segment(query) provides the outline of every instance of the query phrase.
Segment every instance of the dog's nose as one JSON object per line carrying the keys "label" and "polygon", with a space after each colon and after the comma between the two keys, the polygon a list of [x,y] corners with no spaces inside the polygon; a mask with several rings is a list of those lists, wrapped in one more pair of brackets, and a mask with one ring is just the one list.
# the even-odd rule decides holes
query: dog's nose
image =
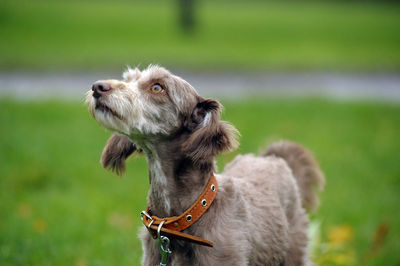
{"label": "dog's nose", "polygon": [[97,82],[96,82],[92,85],[93,97],[98,98],[100,98],[103,93],[111,90],[111,86],[107,83],[105,82],[99,81]]}

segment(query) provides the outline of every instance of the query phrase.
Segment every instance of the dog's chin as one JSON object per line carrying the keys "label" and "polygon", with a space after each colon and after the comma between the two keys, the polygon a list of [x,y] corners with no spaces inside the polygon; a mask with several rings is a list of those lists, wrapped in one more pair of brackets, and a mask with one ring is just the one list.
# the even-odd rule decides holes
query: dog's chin
{"label": "dog's chin", "polygon": [[117,112],[112,108],[102,102],[98,100],[96,100],[94,104],[95,104],[94,108],[96,112],[100,112],[106,114],[104,115],[108,115],[108,114],[120,120],[123,120],[123,117]]}
{"label": "dog's chin", "polygon": [[96,109],[94,113],[94,118],[98,121],[100,125],[107,129],[113,131],[128,135],[130,132],[129,128],[125,122],[117,118],[108,112],[104,112]]}
{"label": "dog's chin", "polygon": [[99,123],[102,126],[112,131],[121,132],[119,133],[128,134],[129,132],[129,128],[124,119],[121,115],[108,105],[107,105],[100,101],[95,99],[92,99],[89,104],[89,109],[93,116]]}

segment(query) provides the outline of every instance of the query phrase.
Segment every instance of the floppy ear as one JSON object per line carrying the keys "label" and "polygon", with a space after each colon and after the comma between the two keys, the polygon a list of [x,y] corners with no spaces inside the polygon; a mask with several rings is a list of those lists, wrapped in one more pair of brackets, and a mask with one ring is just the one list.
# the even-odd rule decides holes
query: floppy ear
{"label": "floppy ear", "polygon": [[209,159],[216,156],[219,153],[233,150],[238,147],[237,137],[239,133],[235,127],[228,123],[220,120],[220,114],[222,107],[218,101],[211,99],[201,99],[196,106],[189,117],[186,122],[186,128],[189,130],[190,134],[187,140],[183,143],[182,148],[184,152],[196,162]]}
{"label": "floppy ear", "polygon": [[115,133],[109,138],[105,147],[102,152],[101,159],[102,166],[106,169],[111,170],[120,176],[125,172],[125,161],[137,148],[136,146],[127,136],[118,134]]}

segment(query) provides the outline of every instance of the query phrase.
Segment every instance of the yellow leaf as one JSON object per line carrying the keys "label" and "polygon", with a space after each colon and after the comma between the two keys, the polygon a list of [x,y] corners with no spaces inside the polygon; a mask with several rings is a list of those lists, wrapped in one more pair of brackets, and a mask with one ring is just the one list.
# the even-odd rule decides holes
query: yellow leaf
{"label": "yellow leaf", "polygon": [[330,244],[336,245],[340,245],[345,244],[353,240],[354,236],[354,232],[353,228],[348,225],[340,225],[342,226],[331,227],[328,231],[328,240]]}
{"label": "yellow leaf", "polygon": [[83,258],[77,258],[75,262],[75,266],[85,266],[87,265],[87,261]]}
{"label": "yellow leaf", "polygon": [[45,221],[42,219],[37,219],[33,221],[33,225],[34,231],[38,233],[42,233],[47,229],[47,225]]}

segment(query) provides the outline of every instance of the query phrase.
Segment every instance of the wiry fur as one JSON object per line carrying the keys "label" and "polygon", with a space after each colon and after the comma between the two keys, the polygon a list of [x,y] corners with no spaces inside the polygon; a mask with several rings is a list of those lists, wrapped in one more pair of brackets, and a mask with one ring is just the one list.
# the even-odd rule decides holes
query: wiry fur
{"label": "wiry fur", "polygon": [[[136,147],[143,150],[149,165],[149,177],[151,185],[148,197],[149,208],[153,215],[160,217],[181,215],[194,202],[206,185],[210,176],[215,170],[215,156],[222,152],[236,149],[238,132],[232,125],[220,120],[220,112],[222,107],[218,101],[200,97],[190,84],[159,66],[151,66],[142,72],[138,70],[127,70],[122,81],[104,80],[111,86],[111,90],[102,93],[101,98],[94,98],[89,91],[87,101],[90,112],[105,127],[125,135],[113,134],[103,152],[102,159],[103,167],[114,169],[118,174],[124,170],[124,161]],[[219,189],[216,198],[206,213],[195,223],[183,231],[215,242],[215,246],[211,248],[171,239],[172,256],[168,259],[168,265],[309,265],[310,263],[307,252],[307,239],[308,217],[302,205],[308,208],[316,207],[316,195],[311,187],[323,185],[323,177],[316,162],[308,151],[296,144],[285,142],[279,144],[274,144],[260,157],[250,154],[237,156],[225,169],[223,173],[216,175],[219,185]],[[157,265],[161,259],[156,242],[143,227],[141,235],[144,253],[142,265]],[[163,85],[163,90],[156,93],[151,89],[154,84]]]}
{"label": "wiry fur", "polygon": [[195,162],[214,157],[220,152],[227,152],[237,148],[238,144],[235,135],[240,134],[233,126],[226,122],[220,120],[220,114],[221,105],[216,101],[209,98],[198,103],[194,109],[187,123],[188,128],[192,128],[193,132],[185,141],[182,146],[183,151],[188,154]]}

